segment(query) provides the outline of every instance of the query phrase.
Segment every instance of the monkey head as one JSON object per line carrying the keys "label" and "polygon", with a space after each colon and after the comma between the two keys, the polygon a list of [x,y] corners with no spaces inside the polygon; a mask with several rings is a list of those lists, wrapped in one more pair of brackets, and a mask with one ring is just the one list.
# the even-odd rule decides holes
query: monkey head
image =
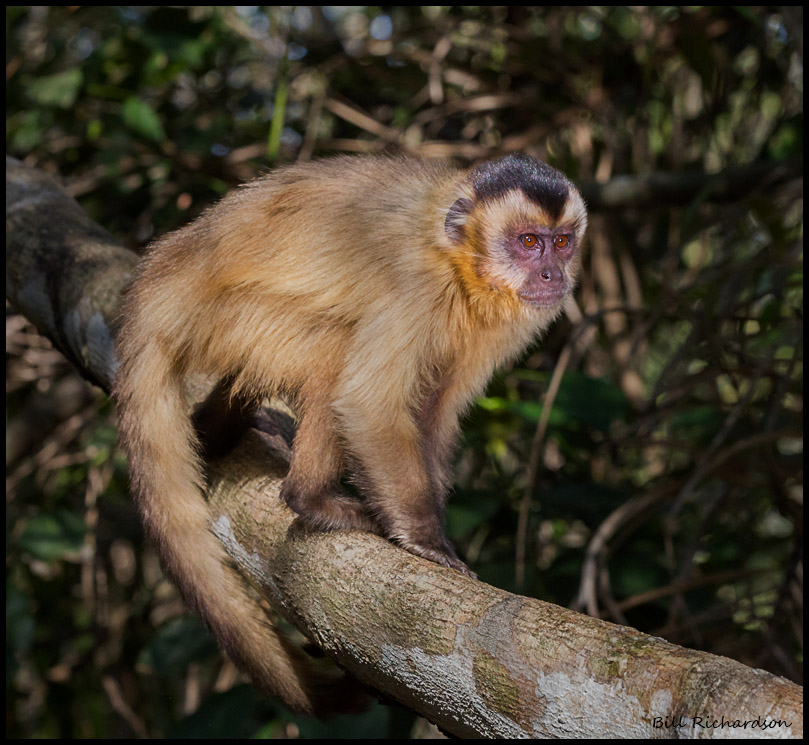
{"label": "monkey head", "polygon": [[513,301],[535,308],[559,310],[566,296],[573,290],[581,262],[581,246],[587,224],[586,208],[579,192],[565,175],[544,163],[528,156],[516,154],[485,163],[470,171],[468,181],[464,184],[465,194],[457,199],[448,210],[444,224],[454,262],[471,294],[479,293],[481,302],[493,293],[510,296]]}

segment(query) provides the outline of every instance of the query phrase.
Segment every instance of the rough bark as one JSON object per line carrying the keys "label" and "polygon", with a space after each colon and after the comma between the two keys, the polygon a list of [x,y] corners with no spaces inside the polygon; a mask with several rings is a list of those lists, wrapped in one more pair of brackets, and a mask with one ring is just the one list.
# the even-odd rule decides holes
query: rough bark
{"label": "rough bark", "polygon": [[[285,421],[270,414],[262,431],[251,431],[231,455],[211,465],[209,497],[213,513],[212,527],[242,570],[276,608],[334,659],[371,686],[428,717],[449,733],[467,737],[583,737],[802,736],[802,688],[786,680],[725,658],[677,647],[660,639],[535,600],[511,594],[413,556],[375,536],[356,532],[312,533],[301,528],[278,497],[289,453],[284,433]],[[136,259],[89,219],[51,178],[7,158],[7,298],[61,349],[86,377],[107,389],[115,375],[114,316],[118,296]]]}

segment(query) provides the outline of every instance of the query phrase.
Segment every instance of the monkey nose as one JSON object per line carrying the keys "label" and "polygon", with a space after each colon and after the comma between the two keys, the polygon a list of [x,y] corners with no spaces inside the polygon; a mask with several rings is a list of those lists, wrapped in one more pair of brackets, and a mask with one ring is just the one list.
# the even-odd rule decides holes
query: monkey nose
{"label": "monkey nose", "polygon": [[541,270],[540,275],[541,279],[546,282],[561,282],[563,279],[563,274],[560,268],[553,266],[555,267],[548,267]]}

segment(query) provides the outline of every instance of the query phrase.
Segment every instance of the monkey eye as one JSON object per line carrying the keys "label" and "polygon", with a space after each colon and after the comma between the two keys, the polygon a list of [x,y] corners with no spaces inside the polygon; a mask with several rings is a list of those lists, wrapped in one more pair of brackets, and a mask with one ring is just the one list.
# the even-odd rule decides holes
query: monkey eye
{"label": "monkey eye", "polygon": [[538,239],[536,235],[532,234],[526,234],[521,236],[521,241],[522,245],[526,248],[532,249],[537,247],[538,243]]}
{"label": "monkey eye", "polygon": [[565,235],[556,235],[553,242],[555,247],[558,248],[563,249],[567,247],[569,243],[569,238]]}

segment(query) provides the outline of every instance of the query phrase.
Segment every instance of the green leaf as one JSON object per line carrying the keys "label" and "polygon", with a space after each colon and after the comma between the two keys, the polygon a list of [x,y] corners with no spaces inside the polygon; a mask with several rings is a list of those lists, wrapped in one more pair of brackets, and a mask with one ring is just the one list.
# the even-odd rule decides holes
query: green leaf
{"label": "green leaf", "polygon": [[227,691],[209,696],[198,710],[174,727],[168,734],[169,739],[229,739],[234,738],[245,739],[252,738],[266,720],[265,706],[250,685],[239,685]]}
{"label": "green leaf", "polygon": [[21,112],[7,120],[7,132],[10,137],[10,148],[19,152],[27,152],[41,145],[45,132],[51,121],[51,113],[40,109]]}
{"label": "green leaf", "polygon": [[130,97],[123,103],[123,118],[126,125],[137,134],[147,139],[157,142],[162,142],[166,137],[165,131],[157,114],[147,102],[135,97]]}
{"label": "green leaf", "polygon": [[723,420],[722,414],[716,407],[707,405],[696,405],[673,414],[667,419],[672,431],[680,435],[708,441],[717,430]]}
{"label": "green leaf", "polygon": [[183,672],[189,663],[201,661],[215,652],[216,646],[211,636],[195,618],[188,616],[174,620],[162,626],[146,647],[142,650],[138,660],[138,665],[143,666],[162,677],[169,677]]}
{"label": "green leaf", "polygon": [[667,580],[666,571],[646,554],[637,553],[633,555],[614,559],[612,565],[614,569],[611,574],[614,584],[614,589],[617,595],[623,597],[629,597],[665,584]]}
{"label": "green leaf", "polygon": [[564,374],[553,408],[562,411],[566,418],[588,424],[598,430],[607,432],[614,421],[624,421],[629,413],[629,403],[623,392],[616,386],[608,381],[595,379],[575,371],[571,371]]}
{"label": "green leaf", "polygon": [[472,532],[482,524],[488,522],[493,518],[499,507],[499,502],[495,495],[488,491],[482,490],[459,490],[447,507],[447,534],[453,537],[459,537]]}
{"label": "green leaf", "polygon": [[6,638],[7,650],[13,650],[19,652],[27,652],[31,647],[33,641],[35,624],[31,609],[32,602],[21,592],[7,583],[6,594]]}
{"label": "green leaf", "polygon": [[74,68],[60,73],[40,78],[31,82],[28,88],[29,95],[42,106],[54,106],[62,108],[70,108],[75,102],[83,81],[83,74],[80,68]]}
{"label": "green leaf", "polygon": [[40,515],[29,520],[20,537],[20,548],[36,558],[49,561],[75,557],[82,547],[86,530],[81,517],[65,510],[61,510],[52,515]]}

